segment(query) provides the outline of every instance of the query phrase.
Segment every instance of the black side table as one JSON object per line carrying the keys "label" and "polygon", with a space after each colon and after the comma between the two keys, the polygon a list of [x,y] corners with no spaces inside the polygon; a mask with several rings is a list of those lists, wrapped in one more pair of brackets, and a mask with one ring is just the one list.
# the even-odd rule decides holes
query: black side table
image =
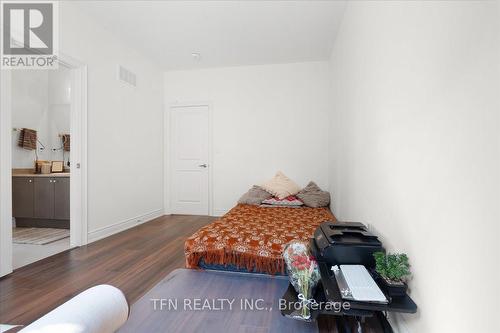
{"label": "black side table", "polygon": [[[315,292],[314,299],[318,304],[324,304],[327,302],[341,304],[348,301],[349,305],[348,311],[342,308],[338,311],[326,310],[324,306],[311,311],[311,317],[314,321],[320,315],[332,315],[337,316],[336,321],[339,332],[346,333],[352,332],[352,328],[347,320],[344,320],[344,315],[356,318],[356,332],[361,333],[363,332],[361,323],[368,317],[374,317],[379,321],[384,333],[393,333],[392,327],[388,321],[385,314],[389,312],[416,313],[418,307],[408,295],[397,297],[386,297],[391,301],[387,304],[382,304],[366,302],[350,301],[342,299],[340,291],[334,276],[330,274],[329,265],[325,263],[318,263],[321,275],[321,280]],[[299,302],[298,296],[293,286],[290,284],[287,290],[282,298],[291,304]],[[288,307],[280,312],[284,315],[290,315],[292,310]],[[382,291],[385,290],[380,286]]]}

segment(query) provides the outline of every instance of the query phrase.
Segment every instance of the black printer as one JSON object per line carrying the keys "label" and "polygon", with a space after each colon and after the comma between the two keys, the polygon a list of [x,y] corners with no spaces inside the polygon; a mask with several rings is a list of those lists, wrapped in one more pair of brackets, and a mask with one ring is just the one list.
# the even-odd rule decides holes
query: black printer
{"label": "black printer", "polygon": [[373,253],[384,250],[381,243],[378,238],[369,232],[364,224],[357,222],[332,222],[328,221],[321,224],[316,230],[311,244],[312,252],[318,262],[323,262],[330,265],[351,264],[357,264],[364,265],[368,268],[375,268],[375,262]]}

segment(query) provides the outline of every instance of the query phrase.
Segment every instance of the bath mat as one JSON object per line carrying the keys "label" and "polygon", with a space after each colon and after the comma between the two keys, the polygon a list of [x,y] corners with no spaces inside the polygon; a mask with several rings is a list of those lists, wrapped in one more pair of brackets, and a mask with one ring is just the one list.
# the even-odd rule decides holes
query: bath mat
{"label": "bath mat", "polygon": [[43,245],[47,244],[66,238],[70,236],[70,231],[67,229],[45,228],[24,228],[18,227],[13,229],[13,243],[18,244],[24,244]]}

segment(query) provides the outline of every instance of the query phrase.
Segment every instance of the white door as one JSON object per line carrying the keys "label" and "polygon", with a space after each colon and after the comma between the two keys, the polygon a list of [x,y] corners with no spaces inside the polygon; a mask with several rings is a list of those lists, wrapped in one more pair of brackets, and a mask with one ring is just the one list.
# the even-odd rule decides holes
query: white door
{"label": "white door", "polygon": [[170,108],[171,120],[171,210],[173,214],[209,215],[209,167],[208,163],[209,155],[209,110],[208,106],[178,106]]}

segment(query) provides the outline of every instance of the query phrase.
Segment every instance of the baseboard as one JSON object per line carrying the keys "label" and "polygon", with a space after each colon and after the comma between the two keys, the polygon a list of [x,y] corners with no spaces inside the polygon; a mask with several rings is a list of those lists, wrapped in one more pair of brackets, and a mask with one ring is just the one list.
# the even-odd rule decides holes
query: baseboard
{"label": "baseboard", "polygon": [[213,216],[218,217],[225,215],[230,209],[214,209],[213,212]]}
{"label": "baseboard", "polygon": [[92,231],[88,233],[88,244],[93,242],[112,235],[125,230],[152,220],[159,217],[164,215],[163,209],[159,209],[121,222],[120,222]]}

